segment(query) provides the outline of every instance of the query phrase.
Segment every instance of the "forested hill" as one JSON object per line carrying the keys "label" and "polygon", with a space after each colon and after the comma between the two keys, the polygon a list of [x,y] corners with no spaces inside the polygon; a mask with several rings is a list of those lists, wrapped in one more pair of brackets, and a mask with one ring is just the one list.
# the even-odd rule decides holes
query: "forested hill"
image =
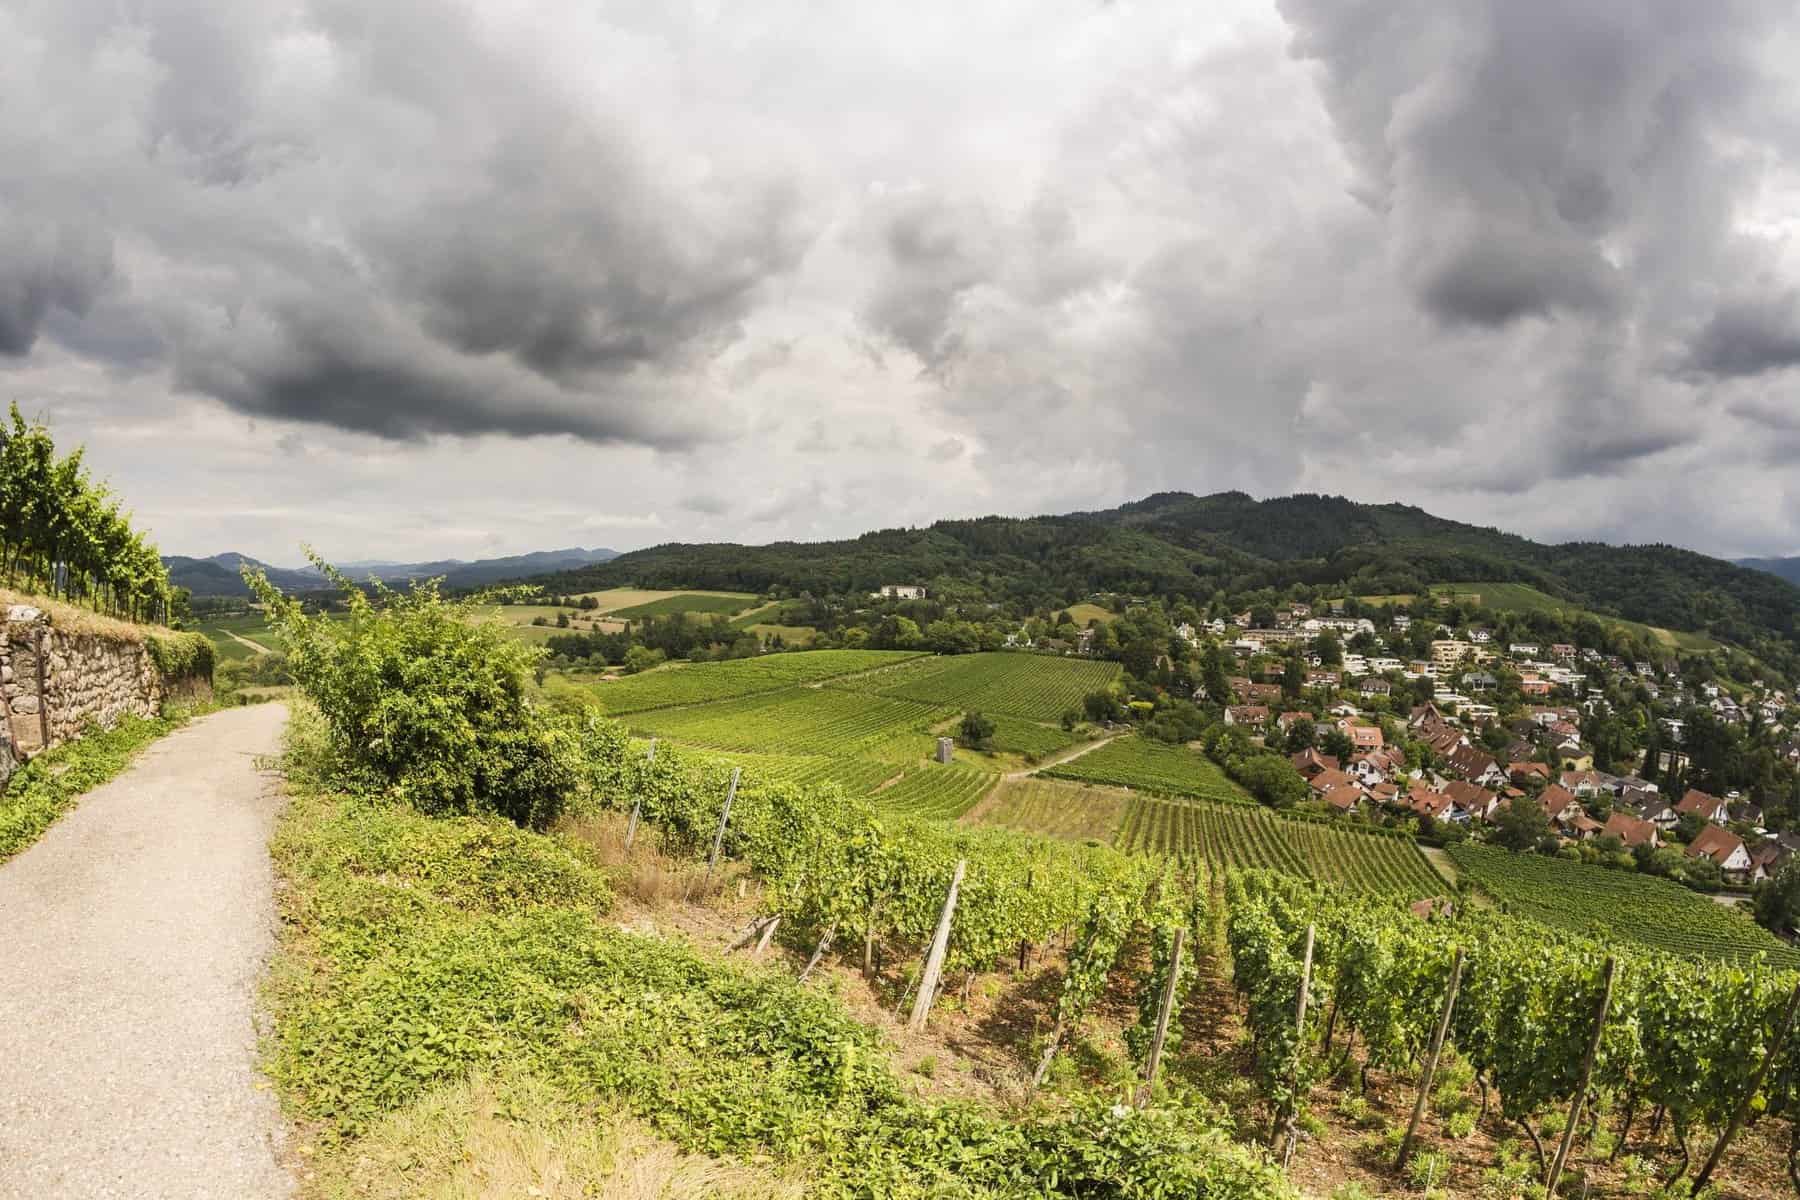
{"label": "forested hill", "polygon": [[1109,510],[1053,516],[940,521],[926,528],[876,531],[851,540],[815,543],[661,545],[542,581],[559,591],[623,584],[761,591],[774,586],[826,595],[871,590],[885,583],[970,584],[994,598],[1071,600],[1097,590],[1207,598],[1302,582],[1367,594],[1408,593],[1442,582],[1515,581],[1603,613],[1678,630],[1705,632],[1788,663],[1800,649],[1800,590],[1776,576],[1671,546],[1545,545],[1496,530],[1445,520],[1408,505],[1366,505],[1337,497],[1302,495],[1258,501],[1236,491],[1200,497],[1171,491]]}

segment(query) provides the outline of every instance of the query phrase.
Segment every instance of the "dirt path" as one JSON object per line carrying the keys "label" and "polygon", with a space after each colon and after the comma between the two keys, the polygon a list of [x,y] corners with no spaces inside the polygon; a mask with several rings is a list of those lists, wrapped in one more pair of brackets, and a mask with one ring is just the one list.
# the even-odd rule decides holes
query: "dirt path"
{"label": "dirt path", "polygon": [[269,648],[253,640],[226,629],[225,633],[234,640],[254,651],[258,656],[270,653]]}
{"label": "dirt path", "polygon": [[293,1183],[277,1164],[278,1108],[255,1070],[254,996],[274,931],[273,880],[267,845],[280,802],[271,776],[258,770],[257,756],[275,752],[287,710],[261,704],[212,714],[154,744],[124,775],[90,793],[37,843],[0,868],[0,1197],[204,1197],[259,1198],[291,1195]]}
{"label": "dirt path", "polygon": [[1037,774],[1044,770],[1070,762],[1094,751],[1126,734],[1121,732],[1112,734],[1094,741],[1083,743],[1067,752],[1063,752],[1040,761],[1037,765],[1023,770],[1008,773],[1002,777],[1007,780],[1023,779]]}

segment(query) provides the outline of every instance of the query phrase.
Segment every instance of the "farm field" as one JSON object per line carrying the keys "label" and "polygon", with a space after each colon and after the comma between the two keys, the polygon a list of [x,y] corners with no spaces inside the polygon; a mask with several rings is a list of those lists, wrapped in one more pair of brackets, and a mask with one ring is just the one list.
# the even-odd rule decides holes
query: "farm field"
{"label": "farm field", "polygon": [[891,666],[919,657],[915,651],[825,650],[765,655],[757,658],[671,666],[616,680],[592,683],[589,689],[605,712],[618,715],[753,695]]}
{"label": "farm field", "polygon": [[683,707],[642,711],[630,717],[630,725],[639,732],[672,738],[675,742],[715,749],[752,752],[874,757],[901,762],[926,755],[933,739],[924,731],[950,714],[949,710],[916,701],[864,695],[835,689],[802,687]]}
{"label": "farm field", "polygon": [[991,714],[1019,717],[1034,721],[1055,722],[1066,711],[1079,708],[1085,694],[1106,687],[1121,670],[1118,664],[1105,661],[1064,658],[1025,653],[991,652],[929,658],[894,672],[843,685],[857,690]]}
{"label": "farm field", "polygon": [[1075,745],[1079,739],[1057,726],[1035,722],[1003,714],[994,714],[991,719],[996,723],[992,744],[995,750],[1041,758]]}
{"label": "farm field", "polygon": [[598,607],[592,611],[605,615],[611,615],[622,610],[654,604],[676,597],[729,599],[737,602],[736,608],[725,611],[741,611],[757,601],[758,597],[748,593],[713,591],[702,589],[687,589],[671,590],[621,587],[579,594],[571,598],[578,600],[585,596],[595,597]]}
{"label": "farm field", "polygon": [[881,808],[901,814],[950,820],[959,817],[981,799],[999,780],[997,773],[953,761],[948,764],[928,763],[908,771],[902,779],[874,793],[872,799]]}
{"label": "farm field", "polygon": [[758,597],[744,594],[692,593],[684,592],[635,605],[607,610],[607,615],[620,619],[632,620],[669,616],[678,613],[710,615],[714,614],[730,616],[741,612],[758,601]]}
{"label": "farm field", "polygon": [[1067,611],[1078,627],[1085,628],[1094,620],[1106,622],[1117,621],[1118,615],[1099,605],[1083,602],[1058,611]]}
{"label": "farm field", "polygon": [[1215,868],[1268,868],[1326,884],[1417,899],[1444,894],[1449,888],[1409,839],[1341,827],[1333,823],[1288,818],[1260,806],[1139,796],[1130,804],[1114,843],[1127,852],[1162,854],[1203,861]]}
{"label": "farm field", "polygon": [[1114,788],[1099,787],[1039,777],[1004,780],[976,819],[979,823],[1064,839],[1112,841],[1132,801],[1130,794]]}
{"label": "farm field", "polygon": [[1054,778],[1124,787],[1167,795],[1195,797],[1232,803],[1253,804],[1253,799],[1215,764],[1199,752],[1128,734],[1073,760],[1049,768],[1043,773]]}
{"label": "farm field", "polygon": [[274,648],[267,625],[259,613],[246,614],[212,618],[195,623],[194,630],[212,641],[217,663],[246,660],[255,656],[257,652],[230,635],[235,634],[268,649]]}
{"label": "farm field", "polygon": [[1730,910],[1675,883],[1629,871],[1617,871],[1530,854],[1515,854],[1495,848],[1466,845],[1449,849],[1459,873],[1511,912],[1552,926],[1608,940],[1623,940],[1677,953],[1718,958],[1747,958],[1763,952],[1780,967],[1800,967],[1800,953],[1757,926],[1747,914]]}

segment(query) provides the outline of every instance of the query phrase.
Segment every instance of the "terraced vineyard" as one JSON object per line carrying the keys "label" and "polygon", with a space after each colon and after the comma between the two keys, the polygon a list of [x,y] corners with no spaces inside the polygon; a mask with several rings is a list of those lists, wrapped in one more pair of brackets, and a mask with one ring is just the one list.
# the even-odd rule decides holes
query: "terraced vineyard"
{"label": "terraced vineyard", "polygon": [[996,725],[992,743],[994,749],[1042,758],[1076,744],[1076,738],[1057,727],[1006,715],[996,715],[991,718]]}
{"label": "terraced vineyard", "polygon": [[1800,967],[1800,954],[1756,925],[1745,913],[1729,910],[1673,882],[1628,871],[1617,871],[1531,854],[1515,854],[1489,847],[1462,845],[1449,850],[1458,871],[1510,911],[1550,925],[1612,941],[1623,940],[1677,953],[1738,960],[1763,953],[1783,967]]}
{"label": "terraced vineyard", "polygon": [[979,818],[981,823],[1034,834],[1078,840],[1094,839],[1111,842],[1135,797],[1119,790],[1037,777],[1004,780]]}
{"label": "terraced vineyard", "polygon": [[633,729],[691,745],[715,749],[765,753],[859,757],[879,758],[892,762],[924,757],[933,741],[926,732],[932,724],[954,715],[952,711],[913,701],[834,690],[802,687],[681,708],[667,708],[637,713],[629,719]]}
{"label": "terraced vineyard", "polygon": [[1071,709],[1079,709],[1084,695],[1107,686],[1120,671],[1118,663],[1023,653],[996,652],[929,658],[884,675],[852,682],[845,686],[882,695],[1051,723]]}
{"label": "terraced vineyard", "polygon": [[1144,796],[1134,797],[1114,842],[1121,850],[1202,860],[1216,868],[1268,868],[1331,885],[1416,899],[1445,894],[1449,889],[1409,839],[1347,828],[1330,822],[1314,822],[1285,817],[1259,806]]}
{"label": "terraced vineyard", "polygon": [[1046,769],[1042,774],[1054,778],[1125,787],[1161,794],[1251,804],[1255,801],[1214,763],[1198,751],[1128,734],[1082,756]]}
{"label": "terraced vineyard", "polygon": [[592,692],[608,715],[622,715],[763,693],[899,664],[921,656],[915,652],[871,650],[822,650],[771,654],[756,658],[676,666],[591,685]]}
{"label": "terraced vineyard", "polygon": [[998,780],[998,774],[964,764],[954,762],[947,764],[929,764],[912,769],[899,781],[875,793],[873,800],[882,808],[907,815],[949,819],[959,817],[977,802]]}

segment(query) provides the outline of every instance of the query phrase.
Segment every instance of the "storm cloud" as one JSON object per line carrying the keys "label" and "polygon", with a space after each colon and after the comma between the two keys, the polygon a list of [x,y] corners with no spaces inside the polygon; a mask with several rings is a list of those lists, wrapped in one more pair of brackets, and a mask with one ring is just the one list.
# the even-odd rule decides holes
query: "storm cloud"
{"label": "storm cloud", "polygon": [[[11,395],[70,430],[173,548],[289,559],[304,536],[354,557],[435,557],[566,544],[567,513],[609,541],[826,536],[963,514],[1093,508],[1166,488],[1328,491],[1413,504],[1539,536],[1668,539],[1727,554],[1800,551],[1800,507],[1779,449],[1792,435],[1800,341],[1800,260],[1790,243],[1800,30],[1790,7],[1765,0],[1233,0],[1205,8],[1162,2],[875,6],[607,2],[583,7],[339,0],[0,0],[0,367]],[[633,512],[680,515],[655,531]]]}

